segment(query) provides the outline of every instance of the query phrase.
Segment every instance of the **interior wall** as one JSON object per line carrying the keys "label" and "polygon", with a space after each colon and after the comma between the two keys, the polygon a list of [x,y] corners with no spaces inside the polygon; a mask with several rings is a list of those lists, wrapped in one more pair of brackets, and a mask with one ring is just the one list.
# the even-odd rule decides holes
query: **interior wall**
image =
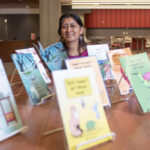
{"label": "interior wall", "polygon": [[[31,38],[31,33],[35,33],[37,40],[39,37],[39,15],[37,14],[12,14],[8,15],[0,15],[0,29],[1,27],[0,34],[0,40],[30,40]],[[5,22],[6,20],[7,18],[7,22]]]}
{"label": "interior wall", "polygon": [[113,28],[109,28],[111,29],[105,28],[88,28],[86,31],[88,39],[89,38],[93,38],[91,39],[95,38],[95,39],[99,37],[102,37],[107,36],[105,37],[116,36],[120,37],[125,36],[129,36],[134,37],[141,36],[145,37],[143,36],[150,36],[150,29],[148,28],[136,28],[138,29],[134,28],[136,29],[128,28],[117,28],[119,29]]}
{"label": "interior wall", "polygon": [[150,28],[150,9],[94,9],[90,11],[92,12],[87,14],[85,16],[85,26],[88,28]]}

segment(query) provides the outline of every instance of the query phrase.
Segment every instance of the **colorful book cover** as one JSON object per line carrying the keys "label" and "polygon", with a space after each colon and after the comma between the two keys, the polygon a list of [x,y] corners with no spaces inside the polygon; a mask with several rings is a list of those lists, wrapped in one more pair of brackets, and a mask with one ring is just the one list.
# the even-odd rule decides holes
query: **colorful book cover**
{"label": "colorful book cover", "polygon": [[145,112],[150,112],[150,62],[148,57],[146,53],[140,53],[142,54],[138,54],[121,58],[119,59],[123,68],[124,69],[129,80],[135,93],[139,103],[144,113]]}
{"label": "colorful book cover", "polygon": [[121,49],[118,49],[109,51],[108,54],[112,67],[112,68],[114,72],[115,76],[118,86],[121,95],[125,95],[129,93],[131,89],[131,86],[128,80],[128,79],[124,73],[124,72],[120,64],[119,58],[126,56],[128,56],[132,55],[130,48],[125,48]]}
{"label": "colorful book cover", "polygon": [[52,73],[58,101],[59,106],[63,123],[68,146],[68,149],[73,150],[77,150],[75,149],[81,150],[86,149],[88,148],[107,141],[112,139],[113,137],[109,127],[105,113],[101,103],[98,86],[97,85],[95,77],[95,74],[92,68],[83,68],[81,69],[75,69],[61,70],[53,71]]}
{"label": "colorful book cover", "polygon": [[21,121],[17,106],[11,89],[10,85],[8,81],[6,73],[4,69],[4,67],[0,58],[0,141],[2,141],[18,133],[22,130],[23,126],[22,121]]}
{"label": "colorful book cover", "polygon": [[62,43],[61,42],[57,42],[59,43],[56,43],[52,45],[51,45],[45,49],[41,51],[40,55],[41,55],[42,58],[47,65],[50,70],[51,71],[63,69],[65,68],[64,59],[67,59],[68,57],[66,51],[65,51]]}
{"label": "colorful book cover", "polygon": [[102,75],[104,80],[110,80],[115,79],[114,75],[109,59],[107,54],[109,50],[109,48],[108,44],[101,44],[97,45],[88,45],[87,48],[89,57],[90,56],[96,56],[97,60],[99,64]]}
{"label": "colorful book cover", "polygon": [[26,90],[30,98],[33,105],[36,105],[41,103],[42,98],[46,97],[51,94],[48,88],[48,87],[45,82],[33,58],[32,54],[28,53],[24,54],[12,54],[11,56],[20,76],[22,80]]}
{"label": "colorful book cover", "polygon": [[40,72],[46,84],[50,84],[51,82],[51,81],[42,63],[37,53],[34,48],[28,48],[26,49],[20,49],[16,50],[15,49],[16,53],[20,54],[18,53],[31,53],[33,57]]}
{"label": "colorful book cover", "polygon": [[95,73],[95,78],[96,78],[100,93],[100,95],[103,107],[104,106],[109,106],[111,105],[110,102],[106,89],[103,79],[103,78],[100,71],[98,63],[95,56],[87,56],[89,57],[85,57],[73,59],[66,59],[65,62],[68,69],[72,69],[87,68],[89,67],[93,68],[93,69]]}

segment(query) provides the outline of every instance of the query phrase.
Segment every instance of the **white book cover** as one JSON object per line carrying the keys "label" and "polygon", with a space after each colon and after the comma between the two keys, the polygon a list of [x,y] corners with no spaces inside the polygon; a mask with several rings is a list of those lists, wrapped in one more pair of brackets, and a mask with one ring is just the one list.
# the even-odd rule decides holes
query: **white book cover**
{"label": "white book cover", "polygon": [[87,48],[89,57],[90,56],[96,56],[101,72],[104,80],[114,80],[115,78],[111,65],[111,64],[108,57],[107,53],[109,52],[109,48],[108,44],[98,44],[96,45],[88,45]]}
{"label": "white book cover", "polygon": [[19,49],[15,50],[17,54],[18,52],[18,54],[21,53],[31,53],[33,57],[35,62],[36,62],[38,68],[46,84],[52,83],[51,82],[51,81],[42,63],[37,53],[34,48],[28,48],[26,49]]}
{"label": "white book cover", "polygon": [[0,58],[0,141],[2,141],[18,133],[23,129],[23,125],[19,114],[15,99],[12,92],[10,85],[8,81],[6,73],[4,69],[4,67]]}
{"label": "white book cover", "polygon": [[76,150],[76,149],[80,150],[87,149],[90,147],[100,144],[109,140],[112,140],[113,136],[110,130],[101,101],[100,97],[99,90],[97,83],[96,84],[95,74],[92,68],[84,68],[80,69],[58,70],[52,72],[58,102],[60,110],[67,142],[68,148],[68,149],[72,150]]}

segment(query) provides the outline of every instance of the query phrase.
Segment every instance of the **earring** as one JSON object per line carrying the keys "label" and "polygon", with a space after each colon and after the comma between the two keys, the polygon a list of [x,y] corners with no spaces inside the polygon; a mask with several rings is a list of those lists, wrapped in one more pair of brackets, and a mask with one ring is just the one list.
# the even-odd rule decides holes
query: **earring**
{"label": "earring", "polygon": [[83,41],[83,35],[80,35],[79,37],[79,41]]}

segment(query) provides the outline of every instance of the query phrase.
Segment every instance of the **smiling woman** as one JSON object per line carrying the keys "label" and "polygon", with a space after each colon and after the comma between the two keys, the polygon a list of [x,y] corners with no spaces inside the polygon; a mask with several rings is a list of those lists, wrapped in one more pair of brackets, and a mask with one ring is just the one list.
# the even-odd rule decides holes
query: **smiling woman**
{"label": "smiling woman", "polygon": [[71,13],[66,13],[60,17],[59,23],[59,27],[58,32],[60,36],[62,42],[69,57],[69,58],[73,58],[82,56],[86,56],[88,55],[86,47],[86,43],[84,39],[83,30],[83,24],[81,19],[77,14]]}

